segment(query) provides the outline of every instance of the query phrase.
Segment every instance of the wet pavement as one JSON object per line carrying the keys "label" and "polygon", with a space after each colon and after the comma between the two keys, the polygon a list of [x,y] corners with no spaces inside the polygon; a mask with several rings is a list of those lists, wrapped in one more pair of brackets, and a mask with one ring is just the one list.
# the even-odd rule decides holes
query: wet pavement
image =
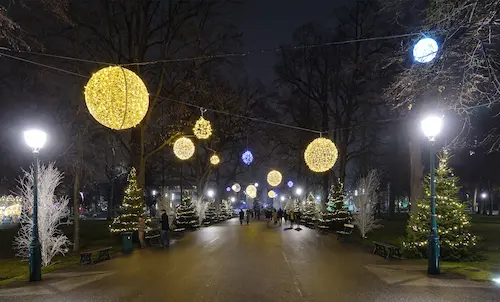
{"label": "wet pavement", "polygon": [[263,222],[253,222],[249,225],[240,226],[237,218],[229,221],[190,233],[167,249],[150,248],[137,251],[132,254],[90,266],[77,267],[44,275],[44,281],[35,284],[24,283],[0,289],[0,301],[227,301],[236,302],[285,301],[289,302],[302,301],[500,301],[500,290],[488,284],[450,278],[429,279],[425,274],[425,267],[408,265],[400,261],[388,261],[361,249],[354,244],[337,242],[334,235],[323,236],[305,227],[300,231],[269,228]]}

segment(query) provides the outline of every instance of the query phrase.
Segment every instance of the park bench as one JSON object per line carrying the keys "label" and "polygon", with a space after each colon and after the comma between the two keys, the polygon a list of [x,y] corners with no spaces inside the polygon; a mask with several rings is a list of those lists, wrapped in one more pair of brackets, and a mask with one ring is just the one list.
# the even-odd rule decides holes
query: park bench
{"label": "park bench", "polygon": [[344,230],[342,231],[337,231],[337,240],[338,240],[342,242],[346,240],[344,239],[351,235],[354,228],[354,225],[350,224],[344,224]]}
{"label": "park bench", "polygon": [[373,241],[374,245],[375,245],[374,248],[373,253],[381,256],[387,259],[393,257],[391,258],[396,258],[400,259],[401,255],[399,247],[393,245],[385,242]]}
{"label": "park bench", "polygon": [[184,234],[185,228],[177,228],[173,230],[172,235],[173,238],[182,238]]}
{"label": "park bench", "polygon": [[154,245],[162,245],[161,242],[160,234],[151,234],[153,235],[149,235],[145,236],[145,239],[149,241],[149,245],[153,246]]}
{"label": "park bench", "polygon": [[[110,251],[112,247],[111,246],[87,251],[84,251],[80,252],[80,264],[91,264],[111,259],[109,252]],[[99,253],[98,258],[94,261],[92,258],[92,254],[94,254],[95,253]]]}

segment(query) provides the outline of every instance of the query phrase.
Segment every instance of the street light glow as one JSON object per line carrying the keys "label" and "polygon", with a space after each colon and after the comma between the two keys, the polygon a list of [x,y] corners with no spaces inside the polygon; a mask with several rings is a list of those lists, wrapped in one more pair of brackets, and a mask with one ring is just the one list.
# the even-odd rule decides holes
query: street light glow
{"label": "street light glow", "polygon": [[233,196],[230,198],[231,202],[235,202],[236,200],[237,199]]}
{"label": "street light glow", "polygon": [[429,139],[429,140],[434,141],[435,137],[439,134],[442,126],[442,118],[435,116],[430,116],[421,121],[421,127],[424,133]]}
{"label": "street light glow", "polygon": [[285,196],[281,195],[280,198],[281,201],[285,201],[286,197],[285,199]]}
{"label": "street light glow", "polygon": [[413,56],[415,60],[416,61],[420,63],[427,63],[433,60],[436,56],[439,49],[439,47],[437,43],[434,39],[430,38],[426,38],[419,40],[415,45],[413,49]]}
{"label": "street light glow", "polygon": [[316,198],[317,201],[320,201],[321,200],[321,196],[319,195],[317,195]]}
{"label": "street light glow", "polygon": [[255,184],[254,182],[254,186],[257,187],[260,185],[256,182]]}
{"label": "street light glow", "polygon": [[157,193],[157,191],[156,190],[152,190],[152,194],[154,197]]}
{"label": "street light glow", "polygon": [[302,195],[303,192],[302,187],[301,189],[300,187],[296,189],[295,193],[298,195]]}
{"label": "street light glow", "polygon": [[210,189],[207,191],[207,193],[208,197],[212,198],[216,195],[215,194],[214,190]]}
{"label": "street light glow", "polygon": [[43,131],[35,129],[31,130],[24,131],[24,137],[26,142],[29,147],[33,149],[33,153],[34,152],[38,153],[39,150],[44,147],[47,137],[46,133]]}
{"label": "street light glow", "polygon": [[481,197],[482,199],[486,199],[488,196],[489,195],[485,192],[483,192],[482,194],[481,192]]}

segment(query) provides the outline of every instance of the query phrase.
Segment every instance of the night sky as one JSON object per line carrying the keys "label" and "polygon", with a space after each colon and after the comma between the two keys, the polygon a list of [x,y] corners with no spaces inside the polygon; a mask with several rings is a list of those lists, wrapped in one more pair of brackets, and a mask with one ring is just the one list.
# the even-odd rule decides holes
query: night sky
{"label": "night sky", "polygon": [[[242,42],[243,43],[242,50],[247,51],[279,47],[281,45],[291,43],[292,36],[295,30],[302,25],[311,22],[323,23],[330,22],[334,22],[331,18],[335,7],[339,6],[342,0],[317,0],[313,1],[295,0],[248,0],[244,3],[242,15],[240,19],[239,30],[243,33]],[[258,80],[267,85],[274,80],[275,76],[274,71],[274,65],[276,61],[276,52],[270,52],[268,53],[248,56],[243,59],[245,65],[250,79],[254,80]]]}

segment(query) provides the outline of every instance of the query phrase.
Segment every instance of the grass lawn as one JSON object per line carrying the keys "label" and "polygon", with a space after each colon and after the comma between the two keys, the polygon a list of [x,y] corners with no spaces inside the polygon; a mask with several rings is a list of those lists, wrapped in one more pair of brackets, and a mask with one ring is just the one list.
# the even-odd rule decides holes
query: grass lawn
{"label": "grass lawn", "polygon": [[[12,242],[17,232],[17,228],[10,228],[8,229],[0,229],[0,285],[4,285],[13,281],[27,279],[29,275],[28,262],[16,258],[12,246]],[[110,235],[108,228],[109,222],[97,220],[82,220],[80,223],[80,241],[82,250],[108,246],[113,246],[111,253],[115,253],[120,250],[121,246],[117,238]],[[44,267],[41,272],[46,273],[61,268],[79,264],[80,258],[79,254],[70,252],[64,256],[60,255],[54,257],[53,262],[49,267]],[[63,226],[63,231],[72,242],[73,236],[73,225]]]}
{"label": "grass lawn", "polygon": [[[452,262],[442,261],[441,266],[442,270],[456,273],[467,276],[469,279],[481,281],[489,281],[496,276],[500,276],[500,240],[498,236],[500,232],[500,216],[492,216],[472,215],[472,222],[471,231],[482,239],[478,245],[480,253],[484,260],[471,262]],[[405,229],[407,218],[407,214],[397,214],[392,217],[385,217],[382,221],[383,228],[378,229],[368,234],[366,239],[361,239],[356,229],[353,234],[353,240],[368,248],[373,248],[373,241],[384,241],[396,245],[400,245],[400,240],[405,234]],[[427,262],[423,259],[413,260],[422,264]]]}

